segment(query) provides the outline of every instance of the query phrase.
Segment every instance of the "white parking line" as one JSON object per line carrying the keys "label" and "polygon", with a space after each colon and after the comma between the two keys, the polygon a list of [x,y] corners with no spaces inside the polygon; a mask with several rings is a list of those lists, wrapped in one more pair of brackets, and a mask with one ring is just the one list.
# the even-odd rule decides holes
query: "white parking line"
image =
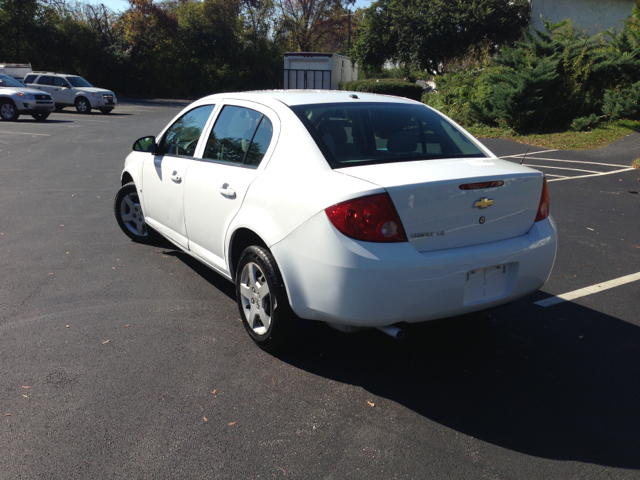
{"label": "white parking line", "polygon": [[519,154],[504,156],[498,157],[504,159],[508,158],[523,157],[526,155],[527,157],[540,153],[548,153],[556,151],[559,151],[556,149],[552,150],[546,150],[534,152],[530,152],[526,154]]}
{"label": "white parking line", "polygon": [[553,297],[552,297],[533,303],[543,307],[547,307],[596,293],[625,284],[640,280],[640,272],[633,274],[609,281],[591,286]]}
{"label": "white parking line", "polygon": [[575,163],[593,165],[607,166],[616,167],[622,167],[622,165],[616,164],[599,163],[595,162],[570,160],[556,159],[548,158],[537,157],[533,158],[536,160],[553,161],[558,162]]}
{"label": "white parking line", "polygon": [[616,174],[629,171],[635,170],[635,168],[626,168],[624,169],[608,172],[593,174],[589,175],[573,176],[548,180],[548,182],[577,179],[593,177],[608,175]]}
{"label": "white parking line", "polygon": [[8,134],[23,135],[42,136],[51,136],[48,134],[39,134],[35,133],[19,132],[12,132],[0,131],[0,134]]}
{"label": "white parking line", "polygon": [[[527,166],[538,168],[545,168],[563,170],[576,171],[581,172],[594,173],[601,173],[601,172],[589,170],[579,169],[560,167],[554,167],[542,165],[524,164],[522,165]],[[570,177],[573,178],[577,178],[575,177]]]}

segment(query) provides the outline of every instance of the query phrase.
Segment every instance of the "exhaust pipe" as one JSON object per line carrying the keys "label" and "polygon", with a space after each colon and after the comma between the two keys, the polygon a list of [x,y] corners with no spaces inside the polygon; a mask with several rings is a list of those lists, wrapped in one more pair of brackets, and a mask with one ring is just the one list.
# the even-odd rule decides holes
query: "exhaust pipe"
{"label": "exhaust pipe", "polygon": [[377,329],[386,334],[397,340],[403,340],[405,336],[405,332],[402,330],[394,326],[390,325],[391,326],[376,327]]}

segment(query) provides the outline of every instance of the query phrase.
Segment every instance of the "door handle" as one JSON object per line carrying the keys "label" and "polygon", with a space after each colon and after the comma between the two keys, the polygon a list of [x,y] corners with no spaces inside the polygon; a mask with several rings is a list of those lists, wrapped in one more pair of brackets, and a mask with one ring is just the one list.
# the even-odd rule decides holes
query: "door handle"
{"label": "door handle", "polygon": [[236,198],[236,192],[234,189],[230,188],[228,184],[226,183],[221,187],[219,189],[220,193],[224,196],[232,199]]}
{"label": "door handle", "polygon": [[182,180],[180,175],[178,175],[177,171],[174,171],[171,176],[172,181],[173,181],[176,183],[181,183],[181,179]]}

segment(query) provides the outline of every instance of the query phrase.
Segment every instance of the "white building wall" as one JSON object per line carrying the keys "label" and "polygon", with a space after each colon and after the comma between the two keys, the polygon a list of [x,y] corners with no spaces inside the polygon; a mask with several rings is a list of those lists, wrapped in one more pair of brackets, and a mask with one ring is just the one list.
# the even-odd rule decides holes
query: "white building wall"
{"label": "white building wall", "polygon": [[579,29],[587,30],[592,34],[614,27],[619,31],[622,27],[622,21],[632,14],[634,0],[532,0],[532,15],[531,22],[534,29],[545,30],[540,17],[550,19],[554,24],[569,18]]}

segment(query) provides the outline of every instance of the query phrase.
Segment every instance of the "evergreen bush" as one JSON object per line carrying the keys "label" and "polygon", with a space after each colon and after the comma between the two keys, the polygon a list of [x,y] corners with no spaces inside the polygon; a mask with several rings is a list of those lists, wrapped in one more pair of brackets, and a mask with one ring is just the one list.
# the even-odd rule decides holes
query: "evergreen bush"
{"label": "evergreen bush", "polygon": [[597,126],[600,120],[598,116],[594,114],[589,115],[591,116],[586,117],[582,117],[574,119],[571,126],[572,130],[577,131],[586,131],[593,128]]}

